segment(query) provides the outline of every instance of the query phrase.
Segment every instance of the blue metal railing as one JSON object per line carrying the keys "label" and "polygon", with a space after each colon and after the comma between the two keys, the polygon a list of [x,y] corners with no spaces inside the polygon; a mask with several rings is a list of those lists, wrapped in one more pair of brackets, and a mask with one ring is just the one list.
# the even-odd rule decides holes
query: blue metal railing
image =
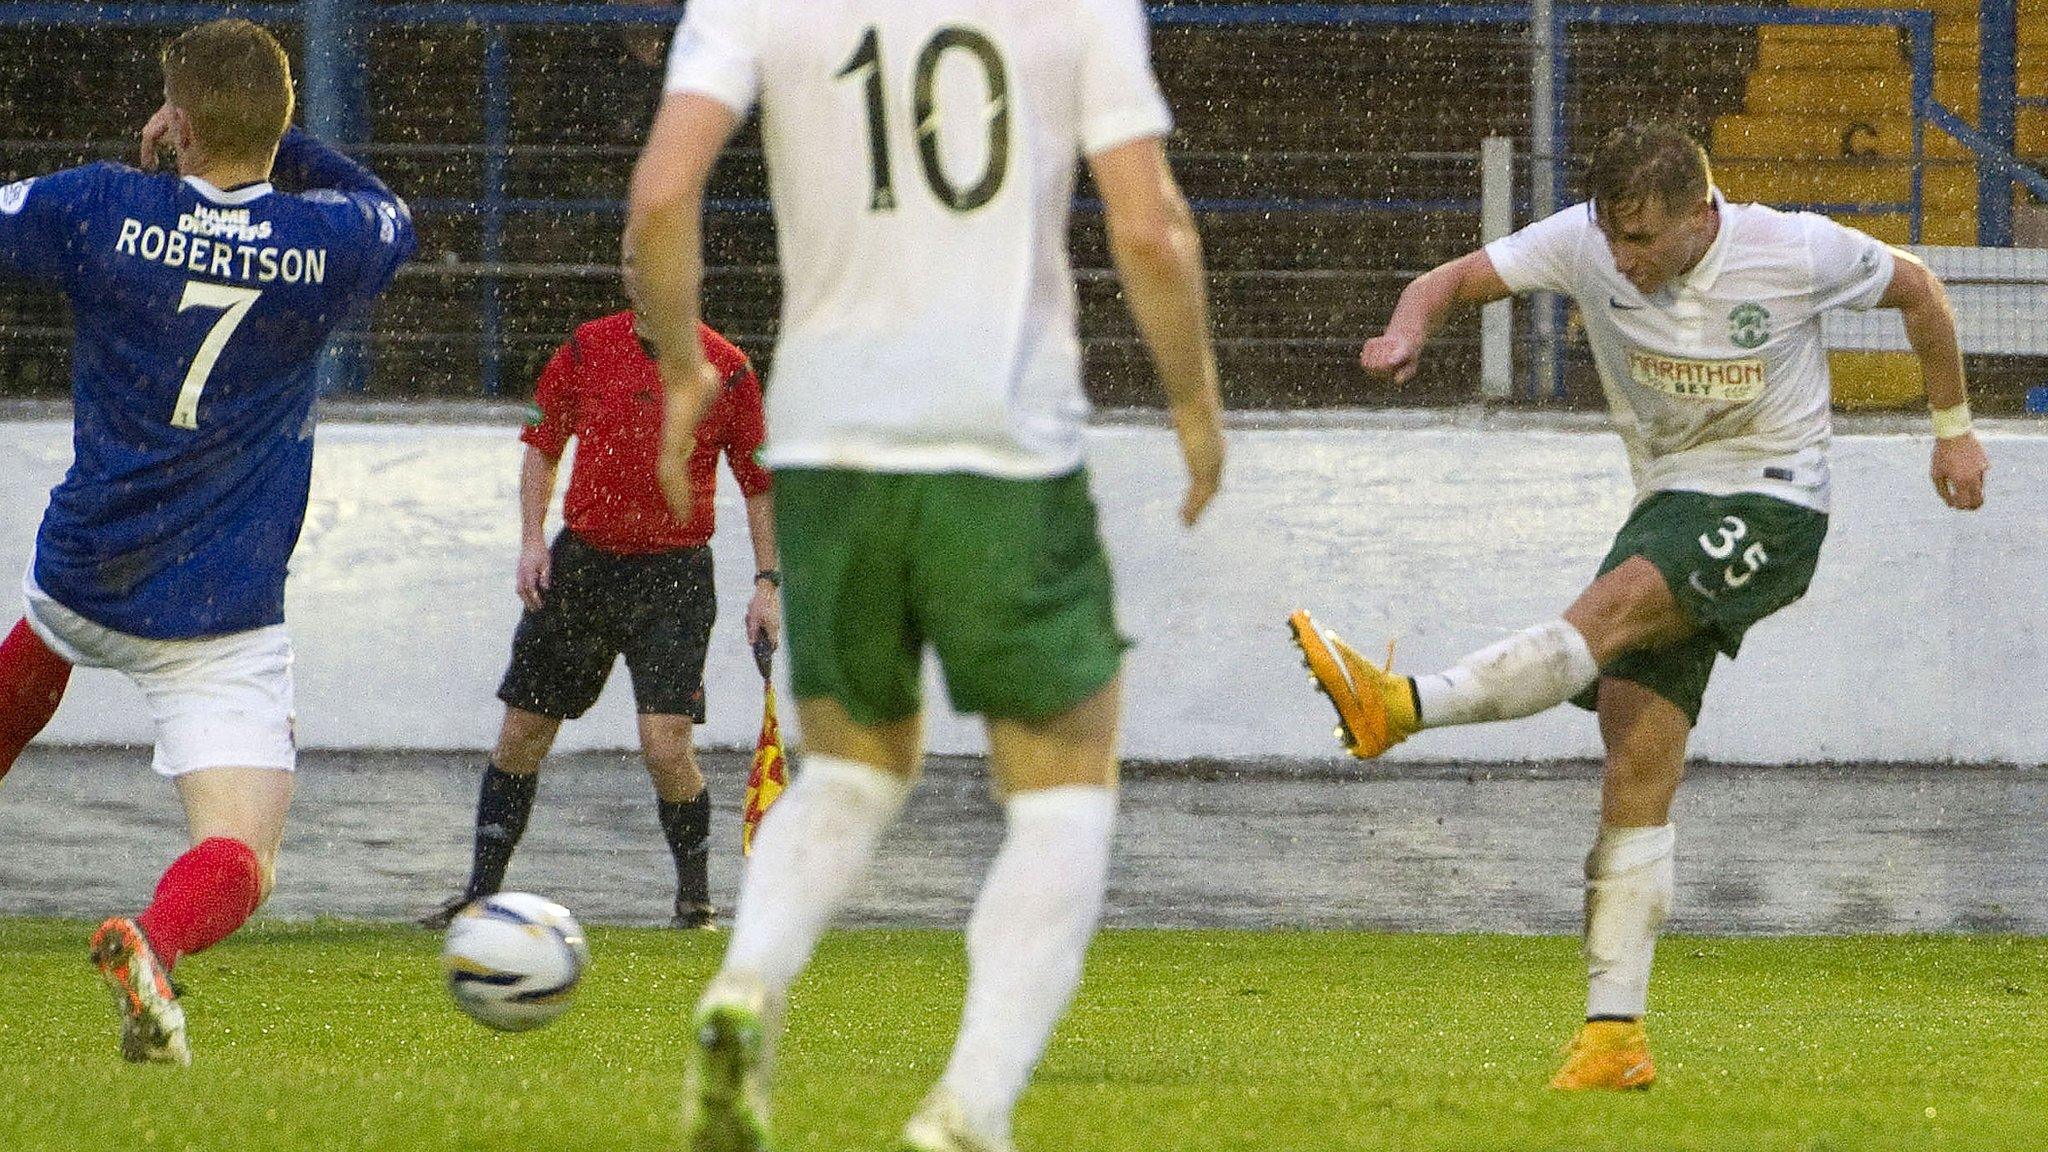
{"label": "blue metal railing", "polygon": [[65,3],[28,1],[10,4],[0,15],[0,23],[18,25],[121,27],[180,25],[233,16],[245,18],[268,25],[301,23],[301,3]]}
{"label": "blue metal railing", "polygon": [[[506,171],[510,147],[510,109],[506,94],[511,54],[502,22],[489,25],[484,62],[484,84],[489,97],[485,104],[484,199],[488,209],[482,215],[481,256],[484,263],[495,264],[502,260],[505,208]],[[482,345],[482,381],[487,394],[496,395],[502,388],[502,346],[498,336],[502,329],[502,279],[496,276],[487,278],[482,284],[481,323],[487,336]]]}
{"label": "blue metal railing", "polygon": [[[308,0],[302,7],[304,89],[308,95],[303,111],[307,129],[344,148],[356,148],[367,140],[367,69],[362,50],[362,30],[349,19],[353,5],[347,0]],[[319,362],[317,384],[320,394],[364,390],[367,379],[367,360],[359,336],[362,317],[355,317],[340,334],[343,338],[330,341]]]}
{"label": "blue metal railing", "polygon": [[[2017,138],[2017,0],[1980,0],[1979,128],[1986,141],[2009,158]],[[1999,179],[1992,168],[1980,169],[1978,204],[1980,242],[1986,242],[1986,232],[1997,238],[1993,243],[2010,244],[2012,220],[2010,180]]]}
{"label": "blue metal railing", "polygon": [[[486,35],[481,97],[485,130],[481,186],[474,200],[420,200],[420,210],[462,212],[480,216],[480,258],[486,265],[501,262],[507,214],[532,211],[618,212],[615,200],[510,198],[505,184],[510,143],[509,28],[542,25],[672,26],[681,9],[593,3],[526,4],[448,3],[369,4],[351,0],[195,3],[17,1],[0,7],[0,25],[131,27],[182,25],[230,15],[302,30],[308,40],[307,107],[347,108],[360,102],[346,88],[361,78],[360,35],[346,35],[340,48],[331,42],[338,28],[403,25],[476,27]],[[1558,94],[1551,107],[1554,140],[1567,140],[1571,29],[1580,25],[1733,27],[1771,25],[1894,27],[1908,37],[1911,74],[1912,164],[1909,200],[1891,204],[1801,205],[1839,212],[1906,212],[1912,240],[1919,241],[1924,213],[1925,126],[1930,122],[1968,146],[1980,157],[1980,223],[1987,242],[2010,242],[2010,181],[2017,180],[2048,200],[2048,180],[2011,156],[2016,109],[2048,104],[2015,93],[2016,0],[1984,0],[1979,130],[1933,98],[1933,15],[1921,10],[1701,6],[1558,4],[1551,9],[1549,34]],[[1154,7],[1150,17],[1158,27],[1298,27],[1527,26],[1533,9],[1526,3],[1470,4],[1229,4]],[[1215,199],[1196,202],[1202,211],[1473,210],[1477,201],[1340,199]],[[479,303],[484,329],[479,368],[487,392],[497,392],[500,376],[501,282],[492,275],[479,280]],[[1537,158],[1551,167],[1550,189],[1563,188],[1564,156]],[[719,205],[732,211],[759,212],[765,206],[758,200],[733,200]],[[1559,205],[1534,204],[1538,214]]]}

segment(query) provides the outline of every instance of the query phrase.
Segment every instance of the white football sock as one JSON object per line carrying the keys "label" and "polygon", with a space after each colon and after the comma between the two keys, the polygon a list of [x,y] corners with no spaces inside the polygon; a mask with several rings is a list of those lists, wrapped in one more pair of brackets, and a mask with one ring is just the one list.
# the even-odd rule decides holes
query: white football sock
{"label": "white football sock", "polygon": [[1648,987],[1657,931],[1671,912],[1675,886],[1673,866],[1675,827],[1669,823],[1650,827],[1603,826],[1586,863],[1586,923],[1584,953],[1589,972],[1587,1017],[1642,1017],[1646,1011]]}
{"label": "white football sock", "polygon": [[779,1001],[807,964],[819,938],[850,890],[864,874],[880,835],[895,818],[912,788],[912,781],[852,760],[816,754],[805,756],[789,788],[771,808],[758,829],[745,872],[723,970],[758,975],[772,999]]}
{"label": "white football sock", "polygon": [[1570,699],[1598,680],[1599,668],[1580,631],[1561,618],[1522,631],[1465,657],[1445,672],[1413,678],[1423,728],[1520,718],[1540,712]]}
{"label": "white football sock", "polygon": [[1115,790],[1096,786],[1067,786],[1017,794],[1008,801],[1008,832],[976,902],[967,930],[970,977],[961,1031],[941,1085],[955,1093],[975,1131],[998,1140],[1008,1140],[1012,1112],[1057,1023],[1067,1010],[1080,979],[1086,949],[1097,927],[1106,886],[1116,805]]}

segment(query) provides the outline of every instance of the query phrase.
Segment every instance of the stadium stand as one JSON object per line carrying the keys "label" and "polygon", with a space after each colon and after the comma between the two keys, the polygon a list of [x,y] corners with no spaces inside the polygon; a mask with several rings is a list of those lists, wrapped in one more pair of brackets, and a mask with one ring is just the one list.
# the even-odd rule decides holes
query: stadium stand
{"label": "stadium stand", "polygon": [[[1756,65],[1748,80],[1741,112],[1716,119],[1710,142],[1731,195],[1767,201],[1905,201],[1911,160],[1910,69],[1895,29],[1778,26],[1758,30]],[[1978,243],[1976,211],[1978,188],[1974,162],[1962,145],[1939,133],[1928,134],[1924,243],[1967,246]],[[1935,97],[1953,109],[1975,110],[1978,97],[1978,0],[1924,0],[1896,6],[1931,10],[1935,17]],[[2020,94],[2026,96],[2048,95],[2048,2],[2022,0],[2018,53]],[[2018,142],[2021,155],[2048,155],[2048,109],[2025,107],[2019,113]],[[1908,242],[1908,220],[1902,213],[1845,219],[1891,243]],[[1824,0],[1801,0],[1801,7],[1842,7]]]}
{"label": "stadium stand", "polygon": [[[1755,67],[1747,80],[1741,112],[1716,118],[1709,138],[1724,188],[1735,197],[1770,202],[1901,203],[1909,198],[1912,169],[1911,71],[1898,29],[1776,26],[1758,29]],[[1925,144],[1923,242],[1936,245],[1977,245],[1979,178],[1974,159],[1963,145],[1940,132],[1929,132]],[[1949,107],[1969,112],[1978,106],[1978,0],[1921,0],[1900,6],[1932,11],[1935,21],[1935,97]],[[1832,356],[1838,402],[1853,406],[1894,406],[1910,402],[1920,389],[1916,362],[1899,352],[1837,352]],[[2048,95],[2048,2],[2021,0],[2018,81],[2021,97]],[[2020,155],[2048,155],[2048,108],[2022,106],[2017,119],[2017,144]],[[1837,217],[1892,243],[1907,243],[1911,220],[1902,212]],[[1982,362],[1979,377],[2009,393],[2022,381],[2039,377],[2035,363]],[[1843,7],[1831,0],[1797,0],[1803,7]]]}

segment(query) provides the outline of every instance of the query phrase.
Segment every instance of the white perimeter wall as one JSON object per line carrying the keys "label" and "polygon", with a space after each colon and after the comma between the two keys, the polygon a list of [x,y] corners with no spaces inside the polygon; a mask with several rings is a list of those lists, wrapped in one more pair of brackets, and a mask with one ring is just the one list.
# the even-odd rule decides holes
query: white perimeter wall
{"label": "white perimeter wall", "polygon": [[[1342,426],[1233,430],[1226,491],[1197,531],[1182,532],[1175,518],[1181,473],[1169,434],[1156,428],[1108,426],[1090,434],[1091,470],[1116,568],[1124,628],[1139,641],[1128,665],[1127,755],[1138,758],[1332,756],[1331,715],[1307,684],[1282,625],[1288,610],[1305,604],[1369,653],[1397,634],[1402,669],[1432,669],[1519,626],[1556,615],[1590,575],[1630,503],[1620,442],[1606,433],[1433,427],[1361,417]],[[2048,613],[2048,534],[2038,494],[2048,491],[2048,439],[2019,427],[1987,437],[1994,464],[1987,511],[1962,516],[1939,505],[1926,479],[1929,440],[1915,436],[1847,435],[1836,442],[1836,517],[1809,597],[1753,631],[1739,663],[1720,666],[1694,750],[1724,760],[2048,760],[2048,670],[2040,640]],[[512,590],[518,445],[507,427],[330,423],[321,428],[311,507],[294,565],[287,610],[298,648],[299,735],[307,747],[484,748],[494,736],[500,709],[493,696],[519,609]],[[725,477],[716,542],[722,609],[708,671],[708,745],[752,746],[760,696],[739,626],[752,566],[736,490]],[[70,462],[68,424],[0,423],[0,569],[9,583],[25,565],[47,492]],[[1592,718],[1568,707],[1524,722],[1426,733],[1395,752],[1417,758],[1515,759],[1593,756],[1599,747]],[[45,738],[54,742],[146,742],[151,734],[136,691],[112,672],[81,672]],[[564,730],[563,748],[628,747],[634,742],[630,693],[622,666],[596,709]],[[977,727],[940,709],[930,733],[934,751],[981,751]]]}

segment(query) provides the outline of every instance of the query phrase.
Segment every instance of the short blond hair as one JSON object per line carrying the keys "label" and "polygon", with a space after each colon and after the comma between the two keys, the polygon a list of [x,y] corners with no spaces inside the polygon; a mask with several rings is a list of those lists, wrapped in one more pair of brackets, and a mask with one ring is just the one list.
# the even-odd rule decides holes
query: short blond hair
{"label": "short blond hair", "polygon": [[275,36],[257,24],[241,19],[221,19],[191,28],[165,46],[160,57],[167,102],[184,110],[197,137],[210,152],[235,159],[268,161],[292,119],[295,101],[289,59]]}
{"label": "short blond hair", "polygon": [[1599,142],[1586,175],[1586,187],[1596,213],[1603,221],[1632,214],[1654,201],[1676,214],[1709,200],[1712,187],[1711,166],[1705,151],[1691,135],[1671,124],[1650,123],[1617,128]]}

